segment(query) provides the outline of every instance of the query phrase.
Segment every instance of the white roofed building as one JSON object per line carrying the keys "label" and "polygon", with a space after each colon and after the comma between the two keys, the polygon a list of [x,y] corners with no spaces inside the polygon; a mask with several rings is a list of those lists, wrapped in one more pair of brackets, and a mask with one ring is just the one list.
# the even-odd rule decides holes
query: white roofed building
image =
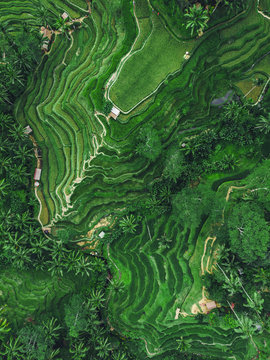
{"label": "white roofed building", "polygon": [[105,232],[103,231],[99,233],[99,236],[101,239],[104,238],[105,234]]}
{"label": "white roofed building", "polygon": [[40,180],[41,174],[41,170],[43,169],[36,168],[35,171],[34,176],[34,180]]}
{"label": "white roofed building", "polygon": [[114,106],[111,110],[110,115],[109,113],[109,117],[114,117],[112,118],[116,119],[120,113],[120,110],[115,107]]}
{"label": "white roofed building", "polygon": [[24,130],[24,134],[28,135],[32,132],[32,128],[28,125],[29,126],[26,126]]}
{"label": "white roofed building", "polygon": [[61,16],[64,20],[68,18],[68,15],[65,11]]}

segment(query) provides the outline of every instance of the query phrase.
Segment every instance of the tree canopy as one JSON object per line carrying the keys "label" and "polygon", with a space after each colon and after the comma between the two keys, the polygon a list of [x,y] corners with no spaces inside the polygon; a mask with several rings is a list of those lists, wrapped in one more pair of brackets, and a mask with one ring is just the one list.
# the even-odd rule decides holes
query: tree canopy
{"label": "tree canopy", "polygon": [[228,220],[229,233],[231,250],[241,258],[244,263],[254,263],[259,260],[265,258],[268,249],[270,245],[270,239],[269,226],[264,217],[263,209],[258,205],[254,203],[248,203],[240,202],[239,204],[235,205]]}

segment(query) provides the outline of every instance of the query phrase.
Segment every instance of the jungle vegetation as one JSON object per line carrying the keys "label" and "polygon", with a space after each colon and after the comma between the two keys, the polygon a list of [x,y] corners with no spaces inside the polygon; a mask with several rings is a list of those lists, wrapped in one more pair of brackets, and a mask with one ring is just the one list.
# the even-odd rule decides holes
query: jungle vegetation
{"label": "jungle vegetation", "polygon": [[[185,0],[150,0],[151,12],[147,1],[112,1],[111,6],[102,0],[57,1],[56,8],[50,0],[30,1],[0,3],[0,327],[0,353],[3,360],[84,360],[141,360],[147,358],[174,360],[222,359],[234,356],[237,360],[270,359],[270,139],[269,41],[268,23],[261,19],[252,1],[230,0],[189,1]],[[166,65],[166,55],[157,56],[161,49],[152,46],[160,41],[161,45],[172,39],[166,28],[173,32],[174,42],[181,32],[179,47],[170,47],[172,69],[179,67],[177,55],[183,52],[187,40],[193,53],[189,62],[181,59],[181,70],[167,74],[163,67],[157,75],[153,58]],[[112,86],[111,99],[104,97],[107,82],[138,36],[134,13],[141,27],[140,39],[143,52],[123,65],[122,73]],[[200,301],[202,289],[206,289],[208,299],[214,300],[218,306],[209,312],[185,313]],[[36,146],[42,153],[42,176],[39,189],[35,188],[33,177],[37,163]],[[40,49],[47,40],[40,32],[41,25],[54,32],[47,52]],[[126,108],[115,122],[107,117],[113,104]],[[152,66],[151,76],[142,78],[139,87],[135,81],[137,74]],[[229,88],[233,96],[215,107],[212,100],[224,98]],[[231,21],[234,26],[211,32],[214,27]],[[69,7],[68,19],[62,19],[60,11]],[[143,46],[149,34],[153,35],[149,48]],[[148,94],[139,88],[144,83],[153,93]],[[29,123],[34,131],[29,136],[24,130]],[[183,316],[172,323],[177,308]],[[254,89],[261,90],[258,96],[248,96]],[[262,43],[254,44],[253,31]],[[245,32],[245,15],[250,26]],[[128,88],[135,92],[130,100]],[[251,53],[256,44],[260,50]],[[260,38],[258,28],[265,32]],[[164,82],[155,89],[161,78]]]}

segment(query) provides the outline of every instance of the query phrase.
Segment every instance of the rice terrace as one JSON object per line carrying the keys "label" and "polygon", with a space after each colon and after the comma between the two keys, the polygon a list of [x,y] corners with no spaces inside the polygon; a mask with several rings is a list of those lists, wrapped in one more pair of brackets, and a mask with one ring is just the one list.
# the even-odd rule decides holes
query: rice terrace
{"label": "rice terrace", "polygon": [[7,360],[144,360],[205,359],[270,360],[270,0],[0,0],[0,232],[1,236],[0,317],[0,359]]}

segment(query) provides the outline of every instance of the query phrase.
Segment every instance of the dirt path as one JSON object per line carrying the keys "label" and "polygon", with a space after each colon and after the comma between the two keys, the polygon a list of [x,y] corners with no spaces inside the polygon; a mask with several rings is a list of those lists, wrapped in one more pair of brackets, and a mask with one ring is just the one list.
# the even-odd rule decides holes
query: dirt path
{"label": "dirt path", "polygon": [[259,6],[260,0],[258,0],[257,5],[257,12],[265,18],[268,18],[266,19],[270,20],[270,17],[264,14],[263,11],[259,10]]}
{"label": "dirt path", "polygon": [[[204,251],[201,259],[201,271],[203,276],[205,274],[203,262],[205,256],[207,244],[210,239],[212,239],[212,241],[211,248],[212,248],[214,243],[216,239],[216,237],[210,237],[209,235],[205,241],[204,247]],[[210,256],[212,255],[209,255],[207,263],[206,270],[209,274],[210,272],[208,270],[208,264],[210,260]]]}
{"label": "dirt path", "polygon": [[153,356],[158,354],[160,352],[151,353],[148,348],[148,343],[146,339],[144,338],[139,338],[142,339],[145,343],[145,345],[147,353],[149,356]]}
{"label": "dirt path", "polygon": [[86,0],[88,7],[88,11],[91,16],[92,11],[91,8],[91,4],[89,0]]}
{"label": "dirt path", "polygon": [[230,186],[227,193],[226,198],[226,202],[228,202],[230,195],[233,191],[233,189],[241,189],[247,187],[245,186],[239,186],[241,187],[235,186]]}
{"label": "dirt path", "polygon": [[[203,254],[201,258],[201,275],[204,275],[206,271],[207,272],[211,274],[214,266],[213,264],[210,270],[209,269],[209,265],[211,256],[211,252],[209,255],[207,261],[205,269],[204,266],[204,260],[206,253],[207,245],[210,239],[211,241],[212,239],[211,248],[212,249],[216,239],[216,235],[215,237],[208,236],[205,241]],[[212,300],[208,300],[205,296],[205,288],[203,285],[202,294],[202,298],[199,302],[200,309],[196,303],[193,304],[191,310],[192,314],[203,313],[207,313],[207,311],[206,306],[202,305]],[[231,194],[232,193],[234,189],[242,189],[246,187],[247,186],[230,186],[227,192],[226,197],[226,202],[228,202]],[[224,219],[225,205],[224,207],[222,216],[224,222]],[[182,314],[181,312],[178,312],[177,315]],[[184,316],[187,316],[186,312]],[[203,306],[203,311],[202,309]]]}

